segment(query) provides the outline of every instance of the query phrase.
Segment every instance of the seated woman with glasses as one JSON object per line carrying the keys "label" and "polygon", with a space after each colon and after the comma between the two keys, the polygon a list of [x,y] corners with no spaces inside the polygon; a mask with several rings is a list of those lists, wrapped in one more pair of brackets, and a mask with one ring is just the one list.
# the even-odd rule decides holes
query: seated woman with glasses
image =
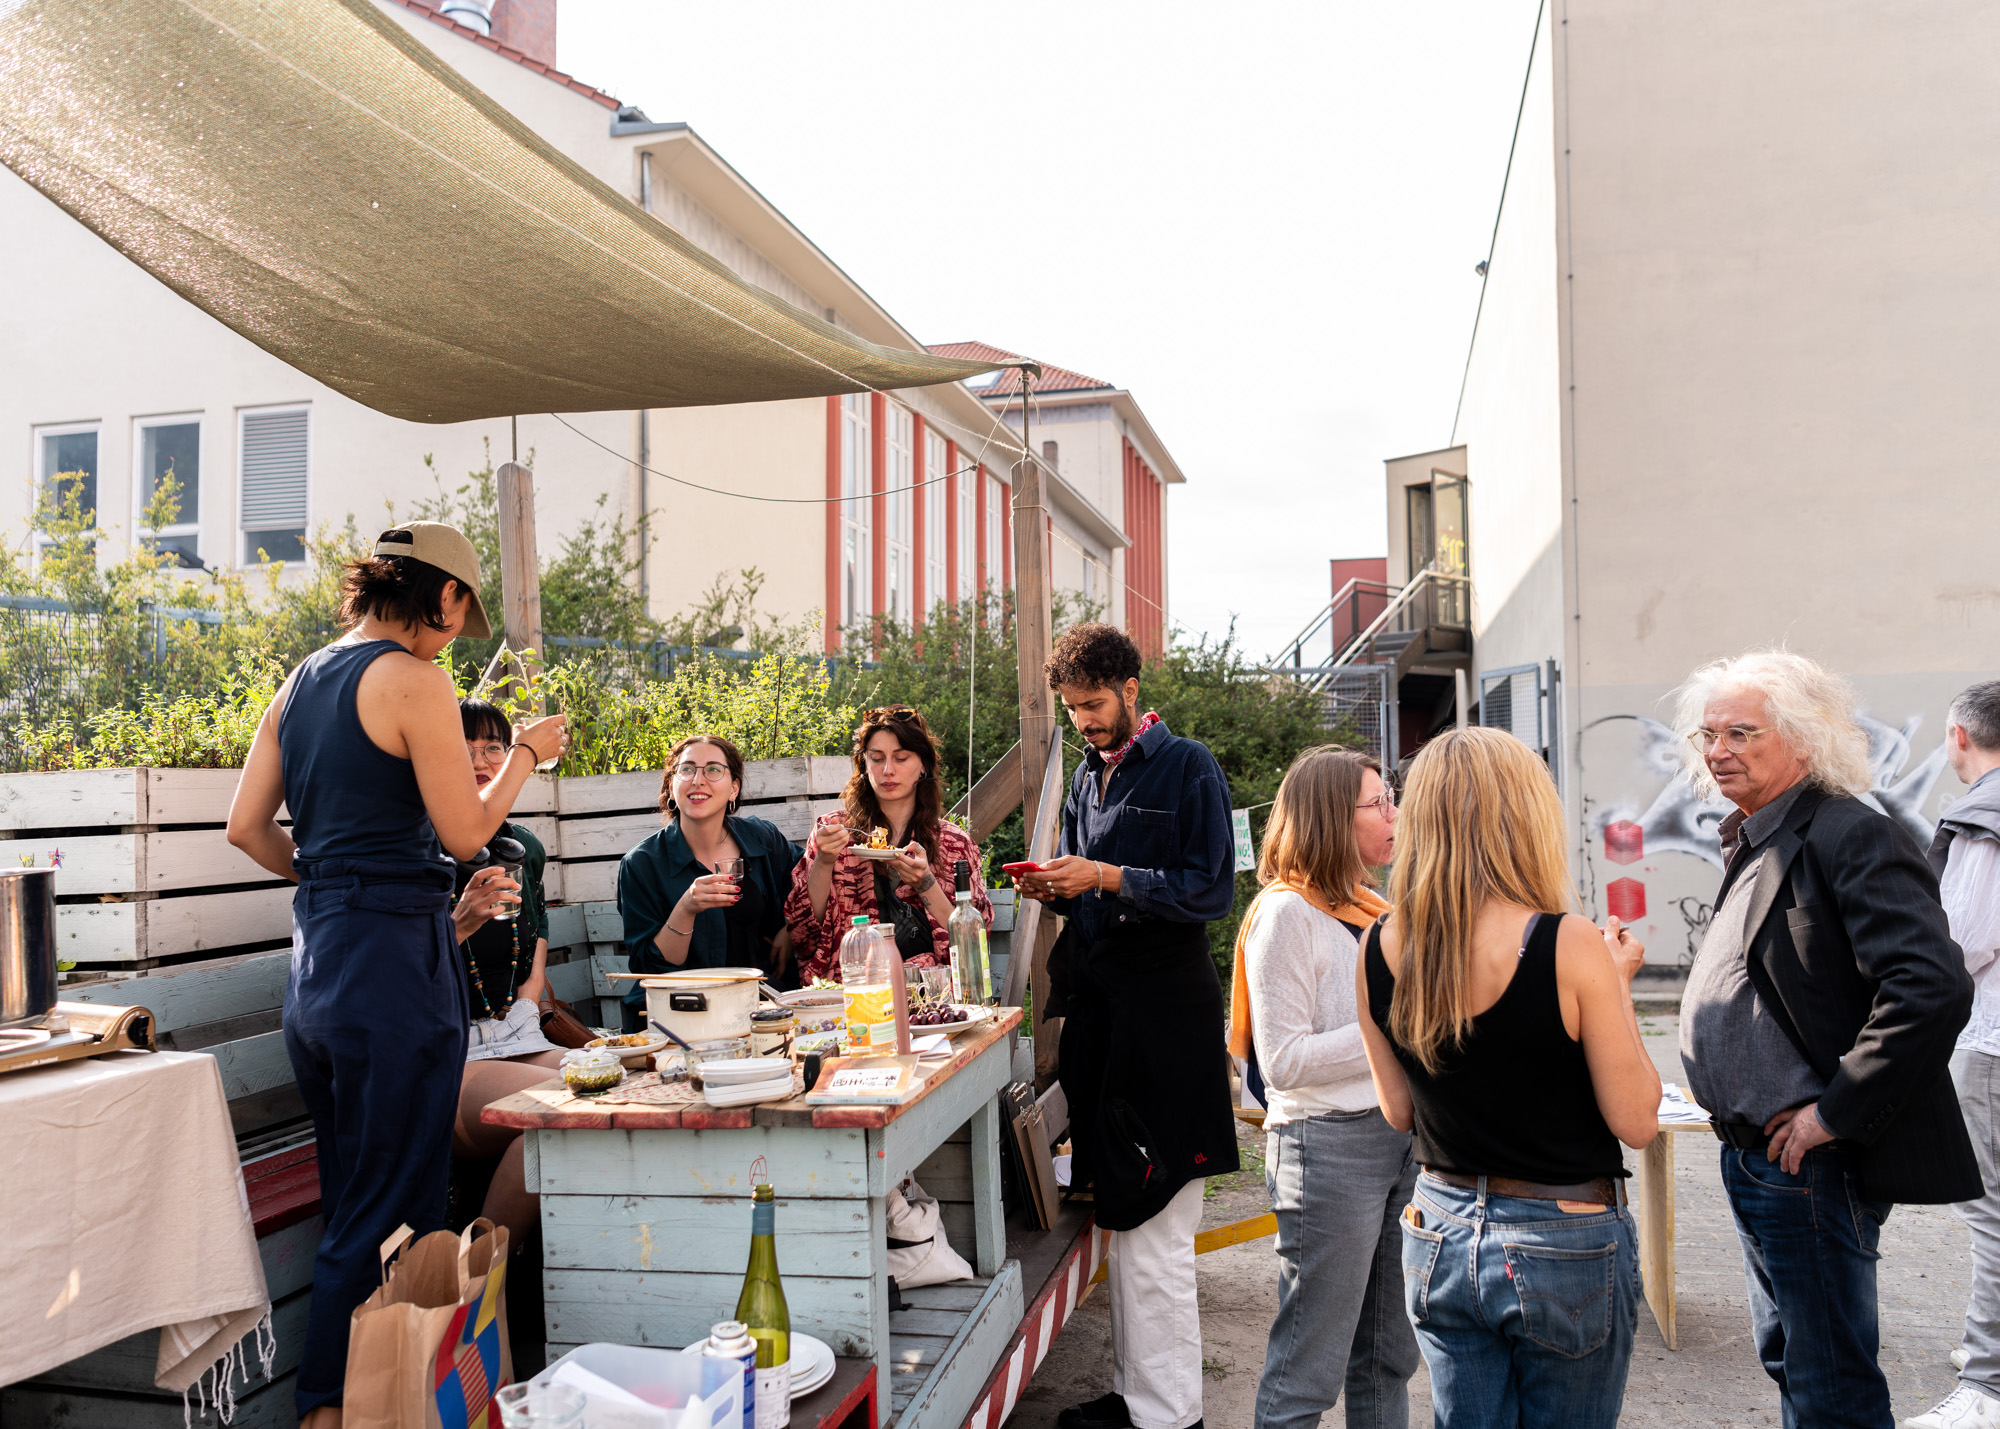
{"label": "seated woman with glasses", "polygon": [[[496,862],[475,871],[460,864],[455,873],[454,937],[464,967],[470,1027],[452,1148],[456,1156],[498,1160],[479,1213],[509,1229],[512,1254],[521,1254],[537,1226],[538,1197],[526,1189],[520,1130],[484,1124],[479,1117],[484,1106],[549,1079],[563,1052],[542,1035],[543,1018],[555,1010],[545,974],[548,926],[543,881],[547,853],[537,837],[523,825],[509,820],[493,837],[517,840],[526,852],[517,868]],[[460,700],[462,725],[476,783],[483,789],[507,762],[513,733],[505,712],[483,699]],[[512,919],[495,915],[511,909]]]}
{"label": "seated woman with glasses", "polygon": [[[736,813],[742,787],[744,761],[732,741],[699,734],[682,740],[668,753],[659,802],[666,824],[626,854],[620,865],[616,889],[629,968],[633,973],[662,973],[683,968],[752,967],[780,989],[797,985],[791,966],[791,944],[782,910],[800,850],[770,821]],[[643,985],[633,982],[624,996],[624,1030],[637,1031],[644,1027],[646,998]]]}
{"label": "seated woman with glasses", "polygon": [[[784,912],[798,955],[800,980],[839,979],[839,946],[857,914],[894,924],[899,951],[909,967],[948,966],[955,862],[962,860],[970,866],[973,902],[990,929],[993,909],[980,877],[980,854],[967,832],[944,820],[938,746],[921,714],[906,705],[868,710],[852,741],[854,771],[843,793],[843,809],[817,821],[804,859],[794,870]],[[884,859],[864,859],[852,851],[879,836],[894,855]]]}

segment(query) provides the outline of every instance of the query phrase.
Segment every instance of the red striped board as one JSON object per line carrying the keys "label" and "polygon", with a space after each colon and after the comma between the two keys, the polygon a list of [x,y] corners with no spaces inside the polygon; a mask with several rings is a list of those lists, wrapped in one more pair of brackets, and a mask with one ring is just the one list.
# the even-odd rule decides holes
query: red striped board
{"label": "red striped board", "polygon": [[1041,1364],[1055,1338],[1088,1290],[1093,1276],[1105,1260],[1111,1233],[1097,1228],[1094,1222],[1088,1223],[1058,1269],[1029,1308],[1011,1344],[962,1429],[1000,1429]]}

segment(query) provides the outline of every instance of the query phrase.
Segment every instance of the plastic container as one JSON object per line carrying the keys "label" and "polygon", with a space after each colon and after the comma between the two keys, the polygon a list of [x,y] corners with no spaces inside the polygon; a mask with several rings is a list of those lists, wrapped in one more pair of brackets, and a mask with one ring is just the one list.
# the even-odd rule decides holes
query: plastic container
{"label": "plastic container", "polygon": [[586,1096],[598,1094],[618,1086],[623,1079],[624,1071],[621,1059],[611,1049],[577,1049],[565,1053],[561,1060],[561,1075],[568,1089],[575,1095]]}
{"label": "plastic container", "polygon": [[592,1342],[573,1349],[535,1378],[536,1382],[570,1383],[583,1390],[587,1399],[586,1422],[590,1429],[741,1429],[744,1405],[741,1367],[730,1361],[670,1350]]}
{"label": "plastic container", "polygon": [[891,925],[870,922],[866,915],[856,915],[840,949],[848,1054],[856,1056],[889,1055],[911,1051],[907,997],[902,964]]}

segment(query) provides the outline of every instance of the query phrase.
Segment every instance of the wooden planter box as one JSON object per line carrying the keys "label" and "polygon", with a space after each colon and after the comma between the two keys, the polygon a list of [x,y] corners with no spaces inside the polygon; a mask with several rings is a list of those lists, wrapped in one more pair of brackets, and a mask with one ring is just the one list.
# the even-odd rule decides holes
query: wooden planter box
{"label": "wooden planter box", "polygon": [[[135,972],[198,954],[219,957],[272,947],[289,939],[292,884],[272,877],[227,843],[224,830],[239,771],[129,768],[0,776],[0,862],[57,865],[58,929],[63,955],[88,971]],[[540,837],[550,855],[545,887],[552,904],[590,904],[613,900],[618,859],[660,825],[658,772],[574,778],[533,775],[510,816]],[[755,762],[746,767],[744,804],[801,840],[817,814],[833,807],[852,765],[844,757],[822,757]],[[569,942],[586,941],[581,925]]]}

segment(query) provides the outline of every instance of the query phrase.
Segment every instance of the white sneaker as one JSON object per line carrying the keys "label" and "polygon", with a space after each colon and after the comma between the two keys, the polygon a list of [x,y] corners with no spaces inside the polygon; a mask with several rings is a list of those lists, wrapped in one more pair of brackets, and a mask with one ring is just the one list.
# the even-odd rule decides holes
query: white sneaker
{"label": "white sneaker", "polygon": [[1971,1385],[1960,1384],[1946,1399],[1924,1414],[1902,1421],[1901,1429],[2000,1429],[2000,1400],[1993,1399]]}
{"label": "white sneaker", "polygon": [[1968,1349],[1961,1344],[1950,1352],[1949,1359],[1955,1370],[1963,1371],[1969,1362],[1970,1355]]}

